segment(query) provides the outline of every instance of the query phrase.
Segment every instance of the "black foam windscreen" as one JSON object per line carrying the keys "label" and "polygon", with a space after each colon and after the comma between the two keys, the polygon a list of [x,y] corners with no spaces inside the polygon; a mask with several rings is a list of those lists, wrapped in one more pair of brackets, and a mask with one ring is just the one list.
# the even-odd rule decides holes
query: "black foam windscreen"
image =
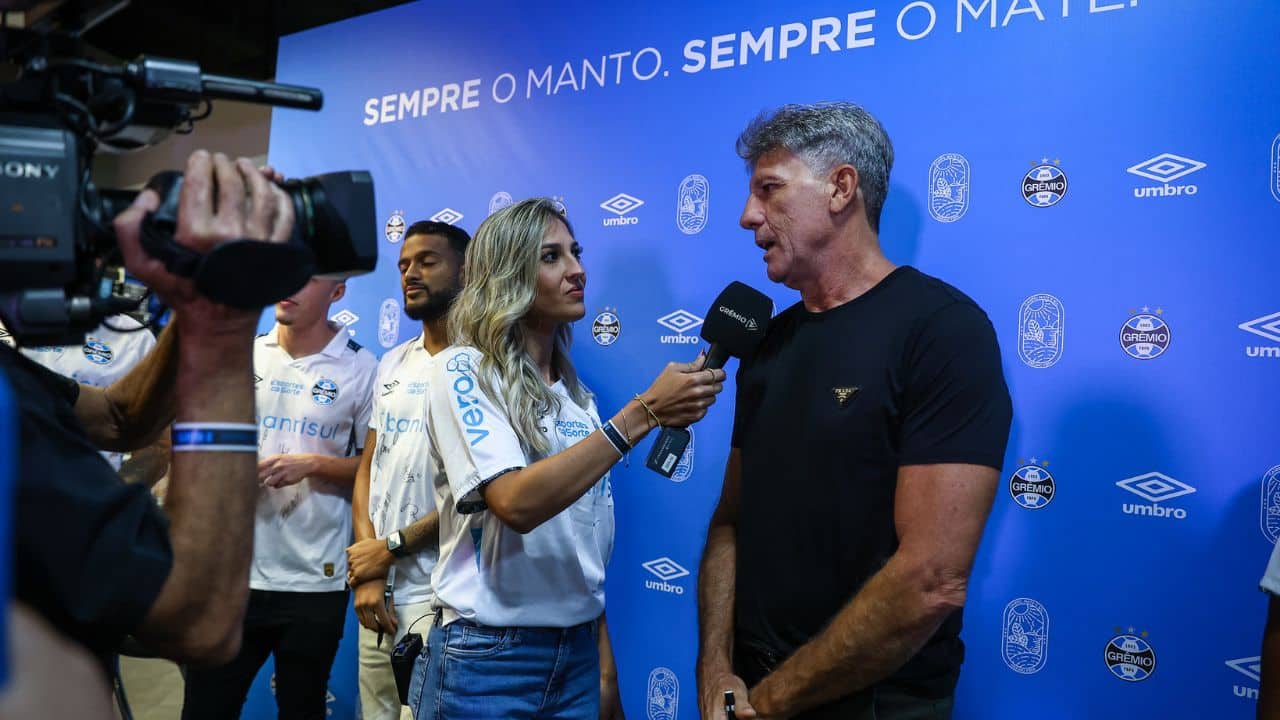
{"label": "black foam windscreen", "polygon": [[759,291],[741,282],[734,281],[721,292],[709,309],[701,330],[701,337],[714,345],[720,346],[729,356],[742,357],[751,353],[762,339],[772,314],[773,305],[771,299]]}

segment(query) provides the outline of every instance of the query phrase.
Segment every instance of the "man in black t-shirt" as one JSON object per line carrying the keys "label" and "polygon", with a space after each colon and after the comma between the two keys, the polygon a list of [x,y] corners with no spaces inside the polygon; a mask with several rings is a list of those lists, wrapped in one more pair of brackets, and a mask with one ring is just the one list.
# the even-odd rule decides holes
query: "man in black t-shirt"
{"label": "man in black t-shirt", "polygon": [[967,581],[995,492],[1012,417],[995,332],[982,309],[956,289],[911,267],[894,267],[879,248],[878,229],[893,157],[890,141],[876,118],[854,104],[836,103],[785,107],[753,121],[738,140],[738,151],[753,171],[741,225],[753,231],[771,279],[799,291],[802,301],[775,316],[757,353],[740,366],[733,440],[720,501],[711,521],[699,582],[701,641],[697,672],[703,718],[724,718],[722,693],[735,690],[738,716],[889,720],[948,718],[964,650],[959,635]]}

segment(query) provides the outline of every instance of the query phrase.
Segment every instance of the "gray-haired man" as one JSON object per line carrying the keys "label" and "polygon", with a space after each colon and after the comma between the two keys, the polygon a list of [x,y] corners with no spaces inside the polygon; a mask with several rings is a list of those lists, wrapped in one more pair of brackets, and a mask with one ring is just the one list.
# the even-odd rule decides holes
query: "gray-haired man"
{"label": "gray-haired man", "polygon": [[732,446],[720,501],[711,521],[699,581],[701,636],[698,673],[703,718],[724,718],[722,692],[735,690],[737,717],[840,718],[948,718],[964,650],[958,634],[969,574],[995,491],[1012,417],[994,330],[981,308],[956,289],[911,267],[897,267],[881,253],[878,234],[894,151],[877,119],[855,104],[833,103],[783,108],[752,121],[737,143],[753,174],[740,225],[754,233],[770,278],[800,292],[801,301],[774,318],[757,354],[740,365]]}

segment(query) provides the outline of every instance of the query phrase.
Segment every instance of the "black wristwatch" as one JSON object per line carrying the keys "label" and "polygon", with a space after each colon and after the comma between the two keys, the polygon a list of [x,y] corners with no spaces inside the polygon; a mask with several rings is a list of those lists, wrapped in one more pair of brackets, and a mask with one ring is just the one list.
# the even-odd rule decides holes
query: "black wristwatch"
{"label": "black wristwatch", "polygon": [[386,538],[387,549],[393,557],[402,558],[408,555],[407,547],[405,547],[403,535],[401,531],[395,531]]}

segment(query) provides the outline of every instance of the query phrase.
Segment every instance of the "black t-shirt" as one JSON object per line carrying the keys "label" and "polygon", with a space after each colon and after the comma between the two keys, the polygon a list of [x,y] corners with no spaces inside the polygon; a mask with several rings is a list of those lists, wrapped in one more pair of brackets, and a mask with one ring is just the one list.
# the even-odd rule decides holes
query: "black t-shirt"
{"label": "black t-shirt", "polygon": [[167,522],[144,485],[125,485],[86,436],[72,409],[79,386],[5,347],[0,347],[0,364],[21,413],[14,518],[15,595],[71,639],[88,648],[98,659],[104,659],[140,624],[155,601],[173,565]]}
{"label": "black t-shirt", "polygon": [[[799,302],[773,318],[758,352],[739,367],[733,445],[742,455],[741,493],[737,527],[735,634],[738,643],[785,657],[822,630],[898,548],[893,515],[898,467],[917,464],[962,463],[1001,467],[1011,421],[1011,406],[994,329],[982,309],[958,290],[911,267],[899,267],[865,294],[826,312],[810,313]],[[949,617],[924,649],[884,682],[932,698],[952,693],[963,658],[960,611]]]}

